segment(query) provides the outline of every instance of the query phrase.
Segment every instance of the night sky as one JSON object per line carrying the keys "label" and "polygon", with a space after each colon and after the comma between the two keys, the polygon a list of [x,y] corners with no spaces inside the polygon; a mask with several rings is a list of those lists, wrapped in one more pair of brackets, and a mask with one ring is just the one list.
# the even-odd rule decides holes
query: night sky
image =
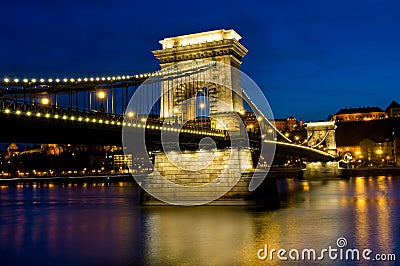
{"label": "night sky", "polygon": [[296,116],[307,121],[325,119],[343,107],[376,106],[384,108],[393,100],[400,101],[400,0],[328,1],[271,0],[261,1],[186,1],[179,3],[168,1],[142,1],[122,0],[106,1],[102,0],[56,1],[41,0],[33,1],[3,1],[0,8],[1,39],[0,44],[0,77],[8,75],[43,75],[51,73],[105,72],[110,73],[122,71],[153,70],[158,69],[158,63],[150,51],[160,48],[159,40],[168,37],[216,29],[234,29],[243,37],[241,41],[250,51],[243,61],[242,69],[253,78],[264,91],[276,117]]}

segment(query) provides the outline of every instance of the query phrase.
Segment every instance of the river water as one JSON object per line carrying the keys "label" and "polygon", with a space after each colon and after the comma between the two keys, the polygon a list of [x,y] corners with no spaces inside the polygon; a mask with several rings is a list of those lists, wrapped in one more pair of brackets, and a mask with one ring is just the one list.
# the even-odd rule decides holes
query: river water
{"label": "river water", "polygon": [[[366,261],[362,256],[359,260],[339,259],[338,238],[345,238],[347,245],[341,247],[344,252],[348,249],[371,250],[367,257],[373,259],[376,254],[395,254],[400,261],[400,177],[359,177],[348,180],[340,179],[298,181],[294,179],[279,180],[281,207],[273,211],[262,208],[205,206],[195,207],[139,207],[139,189],[131,183],[63,185],[20,185],[16,187],[0,187],[0,265],[218,265],[280,265],[284,263],[274,253],[263,260],[266,244],[269,255],[271,249],[285,249],[287,258],[290,250],[297,249],[300,253],[305,249],[314,249],[319,257],[323,248],[338,248],[336,260],[331,260],[326,252],[322,261],[296,261],[301,264],[358,265],[370,265],[372,261]],[[396,261],[387,261],[385,265],[394,265]],[[288,264],[295,263],[289,258]]]}

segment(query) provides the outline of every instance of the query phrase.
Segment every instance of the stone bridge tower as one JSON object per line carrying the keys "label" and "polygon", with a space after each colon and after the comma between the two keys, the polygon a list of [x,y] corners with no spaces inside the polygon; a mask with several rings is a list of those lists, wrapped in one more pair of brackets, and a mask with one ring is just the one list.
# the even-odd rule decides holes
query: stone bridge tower
{"label": "stone bridge tower", "polygon": [[318,149],[321,144],[325,148],[327,152],[331,154],[336,155],[336,143],[335,132],[336,126],[334,121],[328,121],[326,122],[317,122],[307,123],[306,129],[307,133],[308,146],[317,148]]}
{"label": "stone bridge tower", "polygon": [[[179,106],[179,99],[188,100],[179,96],[184,94],[186,98],[193,98],[198,91],[206,87],[210,95],[209,114],[215,116],[219,116],[219,120],[223,121],[229,112],[239,112],[243,111],[243,104],[240,75],[236,71],[232,71],[232,67],[240,69],[241,59],[248,51],[239,41],[242,37],[233,30],[222,30],[217,30],[180,36],[167,38],[160,41],[162,49],[153,51],[154,56],[160,61],[160,66],[163,69],[178,63],[190,63],[196,60],[216,61],[224,64],[218,64],[211,72],[207,72],[214,84],[201,83],[185,84],[170,84],[163,86],[163,90],[173,88],[171,93],[163,93],[161,101],[161,111],[160,116],[165,119],[175,116],[180,117],[183,123],[196,117],[195,104],[187,104],[185,107]],[[236,125],[226,125],[230,123],[224,125],[225,129],[234,129]],[[219,104],[211,99],[217,99],[227,104]],[[224,84],[225,86],[220,86],[217,84]]]}

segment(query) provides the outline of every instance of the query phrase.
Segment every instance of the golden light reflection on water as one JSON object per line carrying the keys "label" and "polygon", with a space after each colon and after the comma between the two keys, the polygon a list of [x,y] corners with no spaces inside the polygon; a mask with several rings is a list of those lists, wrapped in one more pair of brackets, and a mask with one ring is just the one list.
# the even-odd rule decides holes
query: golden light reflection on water
{"label": "golden light reflection on water", "polygon": [[354,238],[358,247],[367,248],[373,246],[383,252],[389,252],[393,250],[394,234],[392,210],[394,209],[390,206],[392,199],[389,191],[393,191],[392,184],[392,178],[381,176],[379,177],[372,177],[366,178],[362,177],[352,178],[349,185],[345,186],[341,186],[341,202],[344,209],[350,213],[349,217],[354,217],[354,221],[351,226],[354,230]]}
{"label": "golden light reflection on water", "polygon": [[348,248],[369,248],[377,252],[393,252],[393,228],[390,201],[379,189],[386,189],[391,190],[390,179],[384,178],[373,179],[361,178],[356,178],[349,181],[345,180],[316,181],[310,180],[302,181],[295,184],[291,181],[283,185],[285,189],[289,189],[293,193],[283,199],[290,202],[280,209],[273,211],[234,207],[164,208],[146,208],[146,256],[150,264],[162,262],[169,265],[179,264],[188,265],[198,264],[217,265],[226,265],[230,264],[245,265],[259,264],[280,265],[279,261],[259,261],[255,252],[266,244],[271,248],[299,249],[312,248],[319,250],[331,246],[336,247],[336,240],[340,237],[348,238]]}
{"label": "golden light reflection on water", "polygon": [[227,265],[235,261],[239,263],[253,260],[254,256],[256,233],[254,229],[253,219],[251,214],[242,210],[240,211],[242,215],[237,215],[237,208],[203,207],[192,208],[166,207],[151,207],[145,210],[147,217],[146,223],[147,239],[146,244],[148,252],[147,254],[150,264],[155,264],[159,263],[159,258],[163,258],[166,265],[176,265],[180,264],[193,265]]}
{"label": "golden light reflection on water", "polygon": [[133,264],[143,262],[150,265],[281,265],[279,261],[260,261],[257,257],[257,251],[266,244],[271,248],[299,249],[308,248],[320,249],[336,245],[337,237],[347,237],[349,247],[369,248],[377,252],[391,252],[399,244],[395,237],[396,229],[399,225],[395,218],[396,209],[395,204],[399,199],[400,179],[381,177],[376,178],[353,178],[349,180],[281,180],[279,184],[282,195],[281,209],[269,210],[264,208],[203,206],[197,207],[139,207],[133,198],[137,190],[126,183],[115,183],[109,187],[108,183],[100,182],[75,183],[71,186],[49,184],[45,186],[40,184],[3,189],[0,195],[1,200],[2,222],[0,226],[0,251],[8,250],[14,256],[23,256],[26,249],[34,249],[43,255],[60,258],[89,262],[80,264]]}
{"label": "golden light reflection on water", "polygon": [[355,218],[356,222],[354,223],[355,237],[359,245],[363,246],[367,243],[369,243],[369,215],[367,205],[365,190],[366,190],[365,183],[365,178],[359,177],[355,179],[355,191],[354,202]]}

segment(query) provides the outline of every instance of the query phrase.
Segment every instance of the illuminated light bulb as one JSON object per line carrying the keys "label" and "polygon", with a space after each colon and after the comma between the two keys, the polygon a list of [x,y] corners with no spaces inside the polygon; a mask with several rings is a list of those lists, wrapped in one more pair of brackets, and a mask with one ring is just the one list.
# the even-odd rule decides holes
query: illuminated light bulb
{"label": "illuminated light bulb", "polygon": [[69,79],[65,78],[64,77],[63,82],[68,82],[68,80]]}
{"label": "illuminated light bulb", "polygon": [[74,82],[75,81],[72,77],[70,80],[70,82]]}
{"label": "illuminated light bulb", "polygon": [[57,119],[59,118],[59,115],[56,114],[55,116],[54,114],[54,118]]}
{"label": "illuminated light bulb", "polygon": [[96,119],[93,119],[92,122],[95,123],[96,121]]}
{"label": "illuminated light bulb", "polygon": [[91,120],[88,118],[86,118],[85,121],[88,122]]}
{"label": "illuminated light bulb", "polygon": [[11,110],[7,109],[6,108],[5,113],[10,113],[10,111]]}
{"label": "illuminated light bulb", "polygon": [[34,79],[30,80],[34,83],[36,82],[36,79]]}
{"label": "illuminated light bulb", "polygon": [[125,76],[122,76],[122,79],[125,79]]}
{"label": "illuminated light bulb", "polygon": [[60,81],[59,77],[58,79],[57,77],[56,82],[59,83]]}
{"label": "illuminated light bulb", "polygon": [[87,82],[88,80],[88,78],[84,78],[84,81]]}
{"label": "illuminated light bulb", "polygon": [[31,112],[29,111],[25,114],[28,116],[32,115],[31,114]]}
{"label": "illuminated light bulb", "polygon": [[10,80],[8,78],[4,78],[4,82],[8,83]]}
{"label": "illuminated light bulb", "polygon": [[111,80],[111,77],[107,77],[107,80]]}
{"label": "illuminated light bulb", "polygon": [[106,119],[105,124],[108,124],[110,122],[107,120]]}
{"label": "illuminated light bulb", "polygon": [[103,123],[103,120],[100,119],[98,122],[99,123]]}
{"label": "illuminated light bulb", "polygon": [[80,78],[78,78],[77,81],[80,82],[83,80]]}
{"label": "illuminated light bulb", "polygon": [[65,115],[61,118],[65,119],[69,118]]}
{"label": "illuminated light bulb", "polygon": [[46,113],[45,116],[47,118],[51,117],[50,116],[50,114]]}
{"label": "illuminated light bulb", "polygon": [[23,82],[27,83],[28,81],[28,79],[23,79]]}
{"label": "illuminated light bulb", "polygon": [[45,81],[42,77],[42,79],[40,79],[40,82],[43,83]]}
{"label": "illuminated light bulb", "polygon": [[79,117],[78,120],[81,121],[84,119],[81,117]]}
{"label": "illuminated light bulb", "polygon": [[75,120],[75,117],[73,116],[69,119],[74,120]]}
{"label": "illuminated light bulb", "polygon": [[48,82],[51,82],[49,83],[53,82],[53,79],[49,78],[51,79],[48,79]]}
{"label": "illuminated light bulb", "polygon": [[50,99],[48,98],[42,98],[41,100],[41,104],[44,105],[48,105],[50,103]]}
{"label": "illuminated light bulb", "polygon": [[134,112],[128,112],[128,117],[132,118],[134,116]]}
{"label": "illuminated light bulb", "polygon": [[14,82],[17,83],[19,82],[19,79],[16,78],[15,80],[14,78]]}
{"label": "illuminated light bulb", "polygon": [[100,99],[104,99],[106,97],[106,93],[103,91],[99,91],[98,94],[98,98]]}
{"label": "illuminated light bulb", "polygon": [[105,77],[102,77],[101,80],[104,81],[105,81]]}
{"label": "illuminated light bulb", "polygon": [[121,80],[121,77],[119,76],[116,78],[119,80]]}
{"label": "illuminated light bulb", "polygon": [[101,79],[98,77],[97,76],[96,81],[99,81]]}
{"label": "illuminated light bulb", "polygon": [[17,115],[21,114],[21,112],[22,111],[18,110],[16,112]]}
{"label": "illuminated light bulb", "polygon": [[116,80],[116,77],[112,77],[112,80]]}
{"label": "illuminated light bulb", "polygon": [[40,115],[42,114],[38,112],[36,115],[38,117],[42,116]]}

